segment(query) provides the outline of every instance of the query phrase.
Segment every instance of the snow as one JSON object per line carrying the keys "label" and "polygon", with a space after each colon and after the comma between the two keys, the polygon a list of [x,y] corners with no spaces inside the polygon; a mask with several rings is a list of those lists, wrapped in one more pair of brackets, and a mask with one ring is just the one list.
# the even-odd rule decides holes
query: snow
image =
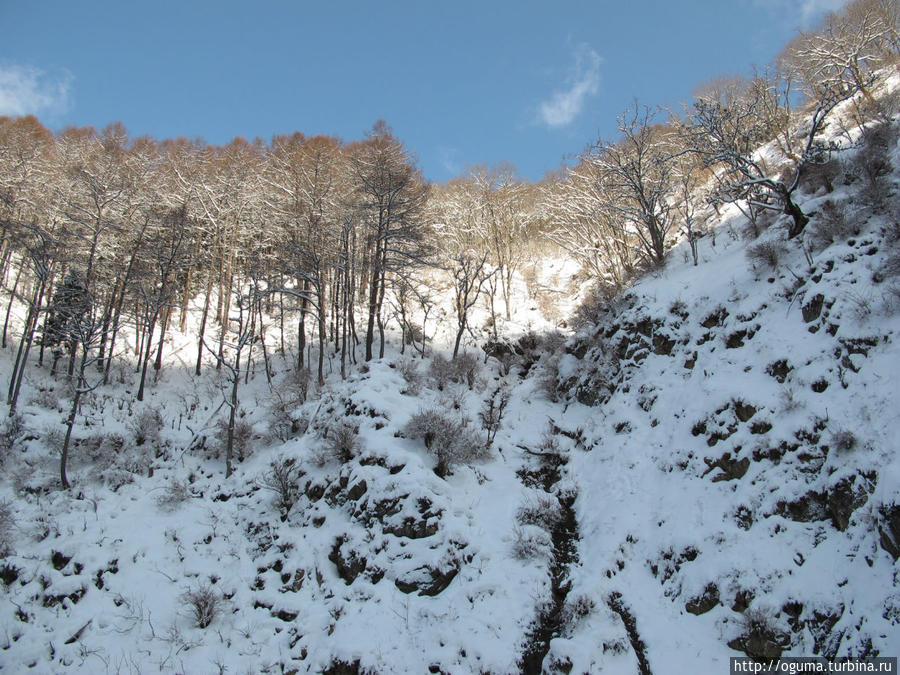
{"label": "snow", "polygon": [[[85,402],[70,470],[71,491],[56,489],[59,431],[69,393],[64,382],[31,364],[26,379],[22,411],[28,431],[6,459],[0,489],[14,516],[11,553],[2,563],[17,576],[0,590],[0,668],[9,672],[321,672],[340,661],[365,672],[517,672],[539,611],[551,605],[553,552],[549,534],[538,525],[517,523],[518,508],[543,496],[574,497],[577,558],[564,573],[567,608],[580,598],[591,610],[568,621],[552,642],[544,665],[571,666],[571,672],[636,672],[638,657],[626,624],[609,602],[617,593],[632,616],[653,672],[725,672],[744,624],[738,596],[752,592],[750,607],[768,610],[776,627],[790,636],[784,653],[805,656],[825,649],[815,615],[834,614],[833,654],[896,653],[900,641],[896,561],[880,546],[881,508],[900,502],[896,409],[900,315],[891,302],[890,283],[873,280],[891,252],[892,213],[867,210],[853,185],[840,185],[827,198],[852,205],[860,233],[813,252],[812,270],[798,241],[786,241],[787,220],[774,221],[756,243],[741,239],[738,211],[725,209],[715,235],[701,240],[701,264],[694,268],[680,243],[665,269],[638,281],[610,314],[573,335],[564,354],[543,354],[526,376],[489,358],[472,388],[452,383],[439,392],[420,361],[421,390],[414,396],[400,372],[396,334],[386,355],[342,380],[336,375],[289,411],[309,427],[283,442],[270,433],[274,401],[260,367],[241,392],[241,410],[256,432],[253,452],[226,480],[214,437],[222,384],[214,370],[191,376],[192,336],[174,333],[169,358],[143,406],[131,401],[136,376],[126,368]],[[468,418],[475,429],[482,402],[501,384],[510,389],[510,403],[489,459],[456,467],[445,480],[433,473],[435,461],[421,440],[402,437],[409,417],[429,406]],[[516,277],[513,320],[501,322],[507,340],[556,329]],[[848,481],[866,499],[846,513],[792,514],[790,505]],[[568,290],[555,308],[568,317],[584,291],[571,260],[542,259],[539,283]],[[272,461],[295,460],[299,495],[285,519],[263,481]],[[587,386],[592,375],[609,376],[608,400],[594,407],[577,402],[574,390],[552,402],[544,384],[556,365],[561,380]],[[329,430],[345,419],[358,429],[359,452],[344,465],[327,454]],[[210,587],[222,603],[209,628],[197,628],[184,593]],[[545,487],[522,477],[538,470],[549,433],[565,461],[557,481]],[[746,250],[760,241],[783,242],[785,251],[777,270],[754,266]],[[137,446],[133,426],[137,413],[154,409],[163,413],[159,438]],[[291,400],[291,355],[276,358],[276,391]],[[720,599],[710,610],[695,616],[685,608],[714,583]],[[448,317],[429,348],[446,354],[454,333]],[[490,336],[486,307],[470,320],[480,344]],[[522,535],[537,541],[535,556],[521,560],[513,554]],[[797,200],[808,214],[820,209],[827,196],[819,192]],[[842,452],[832,445],[841,430],[853,434],[855,446]],[[0,382],[8,378],[13,352],[0,352]],[[807,321],[802,310],[823,295],[821,315]],[[777,378],[771,367],[784,359],[789,369]],[[121,435],[120,450],[98,443]]]}

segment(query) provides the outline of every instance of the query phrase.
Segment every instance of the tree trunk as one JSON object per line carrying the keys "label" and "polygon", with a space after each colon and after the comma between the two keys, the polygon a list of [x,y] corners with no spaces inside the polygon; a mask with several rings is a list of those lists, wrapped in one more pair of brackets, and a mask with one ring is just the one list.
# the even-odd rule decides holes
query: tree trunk
{"label": "tree trunk", "polygon": [[4,323],[2,337],[2,342],[0,345],[4,350],[7,346],[7,340],[8,328],[11,312],[11,308],[15,298],[22,272],[22,266],[20,265],[17,272],[13,287],[10,293],[10,298],[7,307]]}
{"label": "tree trunk", "polygon": [[211,272],[208,277],[205,297],[198,334],[198,354],[195,369],[195,375],[199,376],[201,373],[204,337],[209,314],[210,302],[210,298],[213,281]]}
{"label": "tree trunk", "polygon": [[143,401],[146,379],[148,368],[152,344],[152,336],[160,310],[156,309],[153,314],[147,328],[143,350],[143,355],[139,388],[137,395],[137,401]]}
{"label": "tree trunk", "polygon": [[784,203],[784,213],[788,215],[792,218],[793,222],[789,230],[788,238],[794,238],[802,233],[809,220],[809,219],[802,211],[799,206],[794,203],[790,195],[787,191],[783,191],[781,196]]}
{"label": "tree trunk", "polygon": [[84,348],[82,357],[79,369],[79,373],[71,409],[66,423],[67,427],[60,459],[60,473],[61,487],[67,490],[70,486],[66,474],[68,453],[72,432],[85,382],[84,374],[86,365],[88,349]]}
{"label": "tree trunk", "polygon": [[234,440],[234,434],[237,406],[238,408],[238,395],[240,379],[240,360],[242,345],[239,345],[236,350],[232,387],[226,447],[226,479],[232,475],[232,463]]}
{"label": "tree trunk", "polygon": [[8,402],[10,406],[9,413],[10,418],[14,415],[24,374],[25,367],[32,344],[37,321],[37,317],[43,297],[46,283],[42,279],[35,293],[34,300],[29,312],[29,319],[26,323],[26,329],[23,335],[13,373]]}

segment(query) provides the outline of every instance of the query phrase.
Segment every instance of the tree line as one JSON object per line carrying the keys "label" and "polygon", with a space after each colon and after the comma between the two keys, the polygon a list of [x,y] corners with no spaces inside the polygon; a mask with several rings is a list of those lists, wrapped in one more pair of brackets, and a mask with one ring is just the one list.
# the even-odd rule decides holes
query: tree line
{"label": "tree line", "polygon": [[[384,356],[386,323],[393,320],[402,330],[404,346],[424,353],[426,323],[436,307],[431,279],[440,274],[452,290],[456,357],[469,326],[470,310],[484,298],[496,333],[498,322],[511,316],[513,279],[523,272],[522,247],[547,240],[569,252],[612,295],[647,267],[660,266],[679,235],[689,241],[695,265],[705,207],[735,202],[753,223],[768,210],[787,214],[792,238],[801,235],[808,219],[794,200],[802,179],[827,162],[832,149],[819,139],[834,107],[852,97],[860,122],[895,112],[873,95],[886,68],[900,57],[900,4],[895,0],[855,0],[811,31],[794,37],[771,67],[750,77],[724,76],[701,86],[692,105],[674,113],[632,103],[618,119],[618,137],[589,145],[572,167],[533,183],[520,179],[512,166],[476,167],[446,184],[428,185],[409,149],[380,121],[359,141],[296,133],[254,143],[238,138],[220,147],[183,139],[130,138],[120,122],[102,129],[71,128],[54,135],[33,117],[0,118],[0,280],[6,296],[0,344],[17,341],[6,401],[14,415],[27,365],[34,361],[77,381],[76,391],[89,391],[89,371],[107,383],[117,354],[128,348],[140,377],[136,397],[143,400],[148,380],[162,367],[167,331],[192,325],[197,337],[192,369],[199,375],[205,360],[240,377],[251,357],[261,358],[270,377],[269,357],[295,346],[296,365],[323,382],[329,353],[344,377],[356,362]],[[24,316],[24,326],[11,326],[16,304]],[[768,142],[778,149],[770,156],[756,151]]]}

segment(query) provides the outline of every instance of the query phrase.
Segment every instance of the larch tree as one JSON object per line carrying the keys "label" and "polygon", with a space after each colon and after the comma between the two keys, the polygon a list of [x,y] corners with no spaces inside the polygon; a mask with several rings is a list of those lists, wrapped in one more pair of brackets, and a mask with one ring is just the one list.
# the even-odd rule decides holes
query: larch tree
{"label": "larch tree", "polygon": [[376,326],[380,336],[379,357],[384,354],[384,329],[382,309],[391,274],[399,269],[422,263],[426,253],[425,229],[421,220],[427,193],[427,186],[411,155],[382,120],[373,126],[366,140],[355,147],[351,156],[351,164],[356,196],[356,216],[363,223],[368,278],[365,290],[367,297],[367,320],[365,340],[365,358],[368,362],[374,355],[373,348]]}

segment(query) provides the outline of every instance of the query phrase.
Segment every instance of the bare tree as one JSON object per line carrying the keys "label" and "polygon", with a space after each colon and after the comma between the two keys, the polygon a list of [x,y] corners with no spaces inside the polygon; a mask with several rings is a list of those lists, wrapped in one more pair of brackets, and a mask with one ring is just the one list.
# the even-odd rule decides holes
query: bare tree
{"label": "bare tree", "polygon": [[608,198],[610,208],[631,225],[647,260],[654,265],[662,265],[667,251],[669,232],[672,226],[671,209],[674,182],[673,145],[667,137],[673,132],[655,124],[657,113],[635,103],[619,117],[619,130],[623,137],[615,144],[600,142],[592,149],[589,160],[596,163],[607,176],[607,184],[612,193]]}
{"label": "bare tree", "polygon": [[829,149],[818,142],[817,137],[823,128],[827,117],[837,104],[851,96],[853,91],[830,94],[817,103],[803,135],[804,141],[796,156],[787,158],[793,165],[792,170],[775,177],[757,150],[756,141],[766,137],[767,115],[763,114],[763,108],[768,105],[769,94],[757,88],[728,106],[702,99],[695,102],[687,143],[691,151],[700,154],[704,166],[716,170],[720,186],[714,198],[720,202],[744,201],[753,207],[780,211],[791,217],[792,223],[789,229],[789,237],[793,238],[800,234],[809,220],[794,200],[793,196],[800,183],[801,175],[806,167],[827,157]]}
{"label": "bare tree", "polygon": [[353,149],[351,162],[356,188],[358,213],[365,226],[367,268],[368,272],[367,295],[368,314],[365,341],[365,357],[367,361],[373,359],[373,347],[376,324],[381,338],[380,355],[384,352],[384,337],[382,308],[390,274],[399,268],[422,263],[427,251],[421,218],[427,192],[427,187],[411,156],[382,120],[375,124],[366,141]]}
{"label": "bare tree", "polygon": [[[60,481],[62,489],[68,489],[70,486],[67,475],[67,463],[72,433],[83,396],[97,388],[102,383],[102,377],[98,376],[96,382],[90,383],[87,377],[88,367],[99,358],[98,352],[105,323],[102,313],[98,312],[91,297],[84,297],[81,301],[83,311],[70,318],[65,327],[68,339],[79,348],[81,356],[76,373],[74,393],[66,423],[66,431],[60,455]],[[77,276],[87,276],[79,272]]]}

